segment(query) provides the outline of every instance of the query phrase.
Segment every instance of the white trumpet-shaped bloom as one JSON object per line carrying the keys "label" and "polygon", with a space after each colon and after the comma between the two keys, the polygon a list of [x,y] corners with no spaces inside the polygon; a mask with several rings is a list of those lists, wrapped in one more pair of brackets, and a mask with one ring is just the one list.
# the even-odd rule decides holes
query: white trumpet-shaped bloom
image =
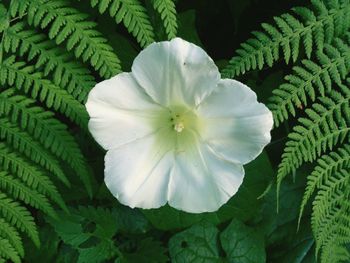
{"label": "white trumpet-shaped bloom", "polygon": [[107,152],[105,159],[105,183],[113,195],[122,203],[131,207],[150,208],[157,208],[166,204],[178,209],[194,213],[215,211],[235,194],[243,181],[244,173],[243,165],[255,159],[270,141],[270,133],[273,123],[272,114],[262,103],[258,103],[256,95],[250,88],[237,81],[229,79],[221,79],[218,69],[212,60],[203,49],[179,38],[168,41],[151,44],[138,55],[134,61],[130,73],[123,73],[97,84],[90,92],[86,106],[90,116],[89,129],[96,140]]}

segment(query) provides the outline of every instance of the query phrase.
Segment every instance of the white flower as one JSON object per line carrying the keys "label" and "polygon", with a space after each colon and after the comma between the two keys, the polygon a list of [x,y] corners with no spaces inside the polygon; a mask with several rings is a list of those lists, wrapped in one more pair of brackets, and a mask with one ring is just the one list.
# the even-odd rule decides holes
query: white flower
{"label": "white flower", "polygon": [[273,124],[272,113],[262,104],[257,102],[256,94],[248,87],[237,81],[229,79],[221,79],[217,68],[212,59],[198,46],[178,38],[168,41],[151,44],[134,59],[131,73],[123,73],[97,84],[90,92],[86,106],[90,116],[89,129],[96,140],[107,152],[105,159],[105,183],[113,195],[122,203],[131,207],[150,208],[157,208],[166,204],[178,209],[194,213],[214,211],[229,200],[237,191],[242,182],[244,175],[243,165],[255,159],[270,140],[270,132]]}

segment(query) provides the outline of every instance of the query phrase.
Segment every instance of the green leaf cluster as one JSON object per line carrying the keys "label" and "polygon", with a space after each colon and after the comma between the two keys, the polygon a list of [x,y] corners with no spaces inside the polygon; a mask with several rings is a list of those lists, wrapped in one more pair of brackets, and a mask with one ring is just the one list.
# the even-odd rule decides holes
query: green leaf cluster
{"label": "green leaf cluster", "polygon": [[[87,130],[88,116],[84,106],[89,92],[96,83],[129,68],[135,55],[152,42],[170,39],[179,36],[202,46],[204,28],[197,32],[205,15],[201,6],[210,7],[213,14],[221,4],[210,1],[191,2],[168,0],[0,0],[0,262],[42,262],[44,256],[47,262],[113,262],[118,263],[187,262],[280,263],[349,262],[350,224],[350,136],[350,4],[349,0],[313,0],[273,18],[272,22],[266,23],[238,48],[235,55],[222,70],[223,77],[237,77],[248,78],[248,86],[264,86],[261,90],[256,89],[259,98],[266,99],[273,114],[276,134],[286,136],[271,143],[259,157],[245,167],[246,176],[237,194],[215,213],[190,214],[167,207],[142,211],[118,205],[103,184],[103,152],[94,143]],[[237,11],[232,23],[238,23],[246,8],[254,7],[256,1],[239,2],[227,0],[227,6]],[[286,141],[280,162],[277,147]],[[181,12],[185,6],[198,9]],[[224,47],[223,42],[215,46]]]}
{"label": "green leaf cluster", "polygon": [[[93,18],[95,9],[102,15],[107,11],[117,26],[121,21],[132,38],[134,37],[142,48],[156,40],[150,15],[160,15],[164,24],[162,25],[171,38],[175,36],[177,27],[175,4],[171,1],[164,3],[155,2],[153,13],[147,9],[145,4],[137,0],[91,1],[91,10],[80,8],[74,1],[62,0],[10,0],[0,2],[0,201],[0,261],[21,262],[28,252],[25,248],[32,242],[38,250],[42,242],[39,214],[44,213],[49,221],[58,220],[66,213],[67,227],[77,227],[78,234],[82,218],[90,218],[95,224],[110,225],[108,229],[103,228],[80,240],[69,240],[69,236],[55,228],[61,239],[79,252],[79,262],[85,262],[93,259],[97,262],[110,258],[117,253],[111,244],[115,226],[114,221],[98,221],[101,216],[105,215],[104,220],[112,220],[109,212],[100,208],[78,208],[81,217],[73,216],[76,211],[67,207],[66,191],[81,192],[85,199],[92,198],[97,191],[90,164],[84,152],[87,151],[77,137],[92,141],[87,134],[88,117],[84,104],[91,89],[97,82],[121,72],[122,65],[118,55],[119,50],[105,35]],[[103,239],[102,243],[93,249],[84,249],[78,246],[84,241],[92,237]],[[141,242],[140,250],[146,250],[157,241],[146,239]],[[84,189],[76,188],[77,183],[84,185]],[[100,250],[108,253],[107,257]],[[73,183],[74,188],[69,189]]]}
{"label": "green leaf cluster", "polygon": [[[282,84],[272,90],[272,95],[269,99],[269,107],[273,113],[275,128],[283,124],[288,127],[287,134],[287,140],[277,174],[277,194],[279,194],[282,181],[292,173],[294,178],[301,167],[308,163],[313,166],[307,177],[306,189],[301,204],[299,219],[299,227],[302,220],[302,214],[306,210],[308,201],[313,200],[312,205],[311,222],[313,233],[316,243],[316,254],[321,262],[339,262],[350,257],[347,247],[350,241],[349,228],[350,224],[349,197],[349,182],[350,104],[349,100],[350,92],[350,40],[349,29],[350,2],[346,0],[312,0],[309,7],[295,7],[289,12],[274,18],[274,24],[262,24],[263,32],[253,32],[254,37],[243,43],[237,51],[237,56],[233,57],[223,72],[225,76],[230,77],[237,76],[251,70],[261,70],[265,67],[273,67],[275,63],[293,64],[292,72],[286,75]],[[291,117],[297,117],[297,124]],[[289,133],[289,125],[293,126]]]}
{"label": "green leaf cluster", "polygon": [[[208,223],[202,223],[195,225],[188,229],[175,235],[170,239],[169,244],[170,255],[173,262],[221,262],[227,262],[231,263],[235,262],[239,263],[254,262],[258,263],[265,262],[266,258],[264,246],[264,240],[262,234],[256,230],[245,225],[236,219],[235,218],[223,232],[219,234],[219,230],[214,226]],[[225,255],[224,257],[220,257],[220,248],[224,251]]]}

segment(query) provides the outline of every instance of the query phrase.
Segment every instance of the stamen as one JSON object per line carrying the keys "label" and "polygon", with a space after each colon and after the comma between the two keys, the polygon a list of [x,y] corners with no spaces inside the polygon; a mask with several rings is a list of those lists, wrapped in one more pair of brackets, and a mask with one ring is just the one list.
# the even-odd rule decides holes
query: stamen
{"label": "stamen", "polygon": [[183,123],[184,122],[179,122],[174,125],[174,130],[178,132],[182,132],[182,131],[185,127]]}

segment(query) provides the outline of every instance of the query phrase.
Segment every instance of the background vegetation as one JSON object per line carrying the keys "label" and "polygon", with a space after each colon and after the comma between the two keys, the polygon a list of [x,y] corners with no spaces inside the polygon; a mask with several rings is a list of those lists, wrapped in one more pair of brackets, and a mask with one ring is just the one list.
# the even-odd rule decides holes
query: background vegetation
{"label": "background vegetation", "polygon": [[[167,0],[0,0],[0,258],[0,262],[168,262],[230,262],[234,263],[263,262],[349,262],[350,220],[350,147],[349,143],[350,105],[349,73],[350,69],[350,2],[346,0],[280,1],[266,0],[223,0],[217,1]],[[224,77],[239,79],[254,89],[260,101],[266,103],[274,114],[275,124],[272,141],[258,158],[246,166],[246,177],[238,193],[217,212],[194,215],[178,211],[167,206],[156,210],[131,209],[118,204],[103,184],[103,152],[88,134],[87,127],[88,118],[84,105],[89,90],[98,82],[122,71],[129,71],[133,60],[140,50],[154,41],[170,39],[179,36],[203,47],[214,59],[220,68]]]}

